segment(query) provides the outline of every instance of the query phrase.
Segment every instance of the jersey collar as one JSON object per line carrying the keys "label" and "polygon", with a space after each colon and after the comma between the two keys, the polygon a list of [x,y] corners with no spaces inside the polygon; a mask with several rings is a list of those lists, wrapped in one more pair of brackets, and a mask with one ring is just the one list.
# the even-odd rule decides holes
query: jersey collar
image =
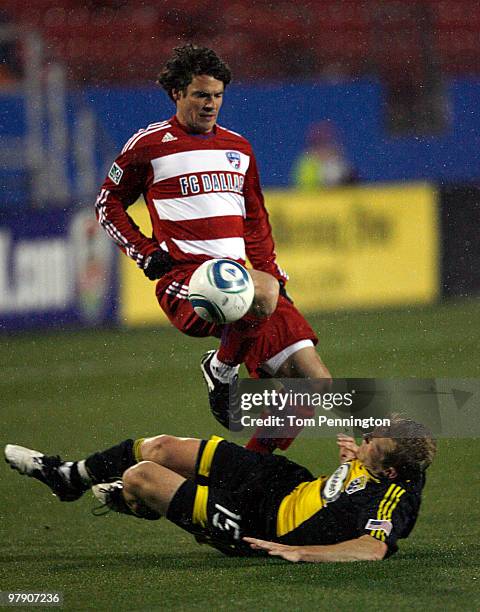
{"label": "jersey collar", "polygon": [[382,481],[382,477],[373,473],[363,462],[360,462],[360,463],[371,479],[377,483],[379,483]]}

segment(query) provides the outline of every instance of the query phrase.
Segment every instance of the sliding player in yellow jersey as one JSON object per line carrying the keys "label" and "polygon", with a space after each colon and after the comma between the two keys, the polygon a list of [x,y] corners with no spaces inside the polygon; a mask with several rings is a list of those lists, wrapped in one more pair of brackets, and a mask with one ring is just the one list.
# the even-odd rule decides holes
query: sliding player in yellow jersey
{"label": "sliding player in yellow jersey", "polygon": [[163,516],[196,536],[198,541],[207,543],[230,555],[272,554],[293,561],[325,562],[332,561],[380,560],[397,551],[397,540],[409,535],[417,519],[425,480],[425,471],[435,455],[435,444],[429,431],[420,423],[392,415],[389,427],[377,428],[358,446],[352,437],[338,436],[341,464],[333,474],[316,478],[305,468],[281,456],[264,456],[217,437],[205,440],[164,435],[136,440],[130,439],[80,461],[66,462],[20,446],[6,445],[5,458],[13,469],[42,481],[63,501],[75,501],[91,486],[96,497],[110,509],[139,518],[157,519]]}

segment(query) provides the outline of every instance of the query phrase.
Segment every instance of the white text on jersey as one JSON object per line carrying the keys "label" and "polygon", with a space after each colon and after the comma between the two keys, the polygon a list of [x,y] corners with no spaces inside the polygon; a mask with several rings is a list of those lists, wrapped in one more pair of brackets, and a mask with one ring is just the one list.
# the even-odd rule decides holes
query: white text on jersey
{"label": "white text on jersey", "polygon": [[182,195],[194,195],[202,193],[219,192],[231,192],[239,194],[243,194],[244,176],[236,173],[224,172],[219,173],[205,173],[200,175],[194,174],[179,177],[179,182]]}

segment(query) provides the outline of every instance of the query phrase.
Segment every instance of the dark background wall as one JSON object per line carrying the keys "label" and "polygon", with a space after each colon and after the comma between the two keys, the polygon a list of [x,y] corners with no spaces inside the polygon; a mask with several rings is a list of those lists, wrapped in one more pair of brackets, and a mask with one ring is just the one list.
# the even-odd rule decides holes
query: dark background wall
{"label": "dark background wall", "polygon": [[480,242],[478,238],[480,223],[480,188],[472,186],[446,186],[440,190],[439,211],[440,209],[442,246],[441,251],[441,264],[442,294],[446,297],[476,295],[480,294]]}

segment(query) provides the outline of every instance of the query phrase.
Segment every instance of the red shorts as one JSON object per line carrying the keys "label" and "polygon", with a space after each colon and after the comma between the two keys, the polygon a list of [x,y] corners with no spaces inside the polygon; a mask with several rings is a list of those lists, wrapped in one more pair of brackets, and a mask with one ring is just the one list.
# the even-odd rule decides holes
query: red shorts
{"label": "red shorts", "polygon": [[[309,324],[292,303],[280,295],[276,310],[262,329],[244,361],[245,365],[251,376],[255,378],[265,376],[265,372],[260,366],[287,348],[302,340],[309,340],[314,344],[318,343],[318,338]],[[156,287],[156,294],[160,305],[173,325],[182,332],[193,337],[205,337],[210,336],[221,337],[223,327],[203,320],[196,314],[187,298],[188,283],[192,274],[198,266],[185,267],[177,268],[159,280]]]}

